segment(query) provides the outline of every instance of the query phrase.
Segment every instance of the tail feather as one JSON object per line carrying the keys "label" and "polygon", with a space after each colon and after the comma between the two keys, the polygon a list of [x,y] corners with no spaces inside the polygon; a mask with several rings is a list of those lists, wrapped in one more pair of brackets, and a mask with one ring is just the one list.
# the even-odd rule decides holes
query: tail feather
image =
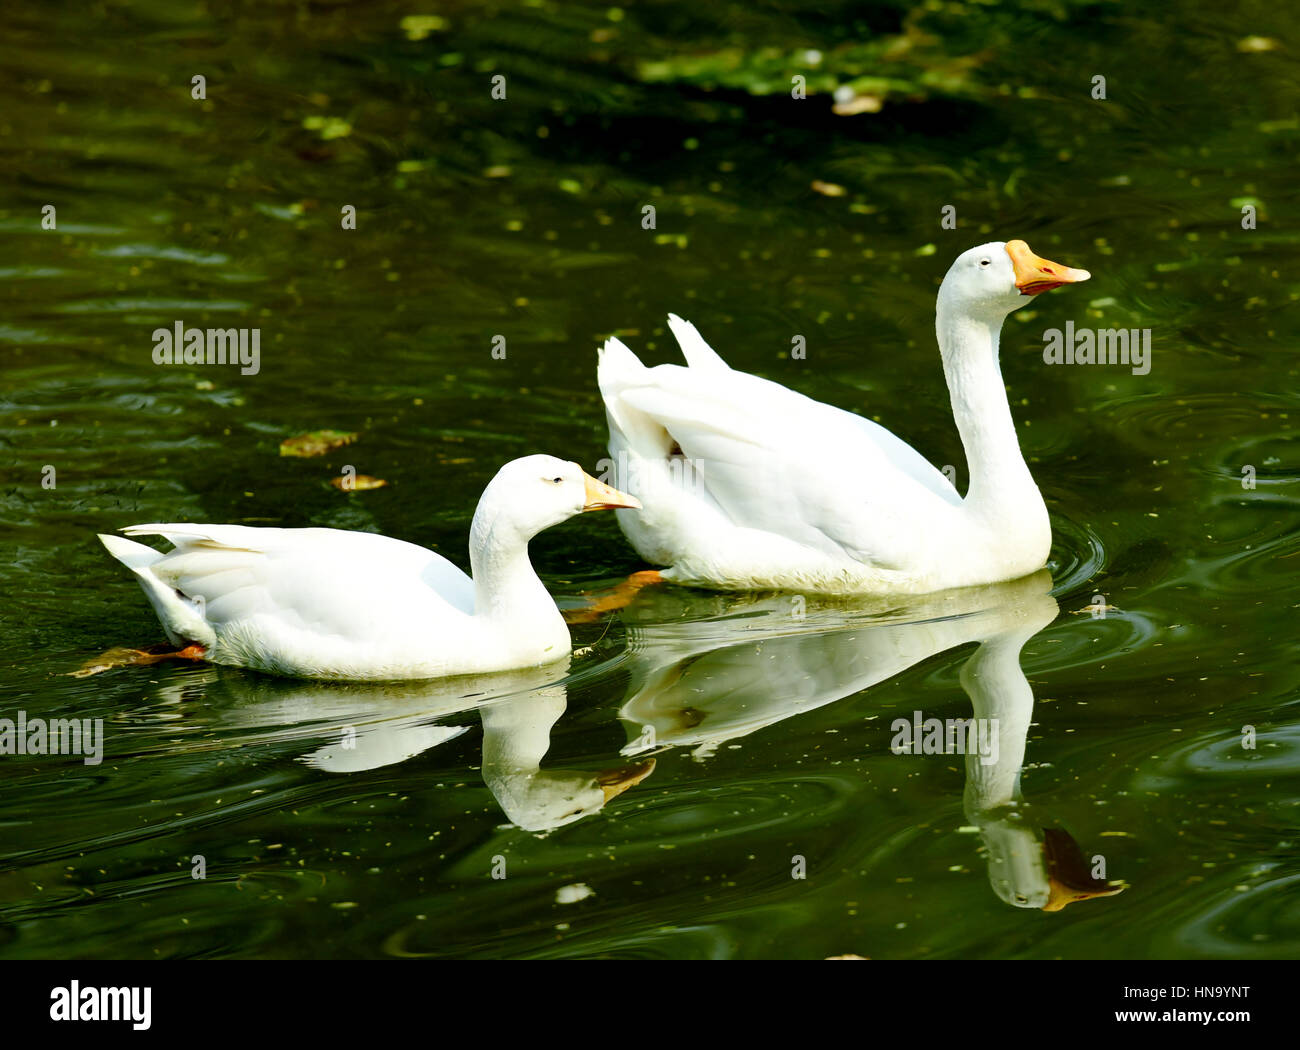
{"label": "tail feather", "polygon": [[598,375],[609,375],[612,379],[615,372],[645,372],[646,368],[633,352],[618,337],[610,337],[598,351]]}
{"label": "tail feather", "polygon": [[167,556],[155,549],[122,537],[100,534],[99,538],[109,552],[134,573],[171,643],[178,646],[193,642],[210,647],[215,641],[215,634],[205,619],[200,606],[176,590],[155,573],[154,565]]}
{"label": "tail feather", "polygon": [[668,455],[673,445],[672,437],[653,418],[627,405],[622,396],[624,391],[638,387],[650,381],[651,372],[624,343],[612,336],[599,351],[598,383],[605,405],[610,432],[609,451],[616,457],[619,452],[628,451],[641,456],[658,458]]}
{"label": "tail feather", "polygon": [[159,535],[178,548],[192,549],[237,551],[251,553],[262,553],[262,549],[248,545],[257,542],[255,535],[260,530],[238,525],[218,525],[187,523],[150,523],[127,526],[120,530],[130,536]]}
{"label": "tail feather", "polygon": [[681,349],[690,367],[705,370],[730,370],[730,366],[706,343],[692,323],[670,313],[668,317],[669,326]]}
{"label": "tail feather", "polygon": [[115,535],[99,534],[98,537],[109,552],[124,565],[137,573],[146,569],[165,556],[161,551]]}

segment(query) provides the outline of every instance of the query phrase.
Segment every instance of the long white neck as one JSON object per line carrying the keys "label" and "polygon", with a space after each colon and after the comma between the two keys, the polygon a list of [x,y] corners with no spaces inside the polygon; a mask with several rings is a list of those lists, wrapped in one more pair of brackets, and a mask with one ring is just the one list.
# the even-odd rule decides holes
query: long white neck
{"label": "long white neck", "polygon": [[997,358],[1002,317],[975,317],[945,303],[941,292],[936,319],[936,330],[954,417],[966,455],[970,481],[964,505],[976,514],[996,518],[1009,507],[1023,509],[1036,504],[1046,521],[1046,510],[1021,452]]}
{"label": "long white neck", "polygon": [[[475,616],[491,622],[529,624],[531,635],[539,635],[541,626],[546,625],[558,636],[561,631],[567,640],[568,633],[561,614],[531,565],[528,553],[529,537],[511,517],[504,506],[489,489],[480,500],[471,527],[469,550],[472,576],[475,587]],[[567,654],[567,650],[554,653],[557,659]]]}
{"label": "long white neck", "polygon": [[498,784],[507,778],[535,774],[550,747],[550,733],[555,723],[565,711],[567,702],[566,689],[562,686],[536,690],[522,698],[487,705],[480,710],[483,727],[483,776],[491,784]]}

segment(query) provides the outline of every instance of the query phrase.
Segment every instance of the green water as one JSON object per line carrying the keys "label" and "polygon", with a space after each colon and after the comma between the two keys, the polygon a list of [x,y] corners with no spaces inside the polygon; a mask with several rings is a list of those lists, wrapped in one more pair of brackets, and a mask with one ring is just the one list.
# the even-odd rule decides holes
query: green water
{"label": "green water", "polygon": [[[218,8],[162,2],[5,10],[0,85],[0,515],[8,566],[0,609],[0,717],[104,719],[105,758],[0,757],[0,957],[115,957],[1082,957],[1276,958],[1300,956],[1300,687],[1295,626],[1300,587],[1296,236],[1300,18],[1282,4],[940,4],[908,16],[903,5],[448,4],[423,39],[402,18],[431,10],[384,2]],[[932,336],[934,290],[952,258],[975,243],[1017,237],[1094,279],[1044,296],[1008,320],[1001,356],[1021,439],[1054,521],[1051,575],[939,600],[791,604],[789,597],[647,589],[625,611],[576,625],[570,672],[370,689],[277,681],[228,669],[172,664],[66,677],[101,650],[162,640],[144,596],[94,536],[130,523],[181,519],[373,530],[432,546],[461,564],[477,494],[502,461],[539,450],[594,464],[605,454],[594,347],[613,331],[653,363],[675,355],[664,314],[687,316],[731,364],[872,417],[966,480]],[[565,608],[644,567],[609,517],[588,515],[539,536],[532,560]],[[261,329],[261,369],[154,365],[152,331],[175,323]],[[1076,324],[1151,329],[1151,371],[1043,364],[1043,331]],[[890,753],[894,718],[969,716],[972,706],[1001,725],[998,760]],[[1037,904],[1044,842],[1070,841],[1124,891],[1045,912]],[[833,115],[816,71],[888,78],[879,113]],[[323,427],[359,432],[357,443],[319,459],[279,458],[280,440]],[[650,775],[607,802],[595,778],[651,758]],[[390,483],[348,495],[326,483],[347,464]],[[790,99],[790,62],[806,64],[812,96]],[[1258,207],[1257,229],[1242,229],[1242,204]]]}

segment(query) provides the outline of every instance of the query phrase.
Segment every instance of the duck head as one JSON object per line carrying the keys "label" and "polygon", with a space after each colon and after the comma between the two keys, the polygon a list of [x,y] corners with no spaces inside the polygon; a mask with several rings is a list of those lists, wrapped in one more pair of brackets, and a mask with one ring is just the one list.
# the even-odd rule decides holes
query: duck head
{"label": "duck head", "polygon": [[548,528],[586,511],[620,508],[640,509],[642,505],[635,497],[619,491],[585,473],[577,463],[545,455],[530,455],[505,464],[484,491],[480,507],[489,506],[495,512],[489,517],[497,528],[507,520],[514,525],[521,537],[527,539]]}
{"label": "duck head", "polygon": [[648,777],[655,768],[655,759],[611,768],[594,774],[568,770],[506,769],[485,763],[484,779],[508,819],[524,830],[538,833],[554,830],[600,812],[607,803]]}
{"label": "duck head", "polygon": [[975,316],[1000,319],[1030,301],[1032,296],[1064,285],[1090,279],[1089,271],[1070,267],[1037,256],[1022,239],[1006,242],[990,242],[968,250],[956,259],[945,276],[939,292],[940,301]]}

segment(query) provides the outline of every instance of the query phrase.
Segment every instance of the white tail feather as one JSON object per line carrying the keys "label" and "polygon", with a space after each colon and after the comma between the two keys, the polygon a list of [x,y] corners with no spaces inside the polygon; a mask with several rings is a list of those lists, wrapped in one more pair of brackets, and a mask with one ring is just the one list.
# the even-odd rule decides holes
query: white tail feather
{"label": "white tail feather", "polygon": [[[134,573],[171,643],[180,646],[188,642],[195,642],[210,647],[215,641],[215,634],[204,618],[200,607],[156,575],[152,567],[166,556],[153,548],[121,537],[100,534],[99,538],[111,554]],[[149,533],[151,526],[137,526],[133,527]]]}
{"label": "white tail feather", "polygon": [[674,314],[669,313],[668,318],[669,326],[681,349],[690,367],[704,370],[719,369],[730,371],[730,367],[723,360],[703,339],[694,325]]}
{"label": "white tail feather", "polygon": [[666,455],[673,441],[664,429],[647,416],[627,405],[622,396],[625,391],[637,388],[648,381],[651,372],[624,343],[612,336],[599,351],[598,384],[605,404],[610,432],[610,454],[617,459],[620,451],[657,458]]}

